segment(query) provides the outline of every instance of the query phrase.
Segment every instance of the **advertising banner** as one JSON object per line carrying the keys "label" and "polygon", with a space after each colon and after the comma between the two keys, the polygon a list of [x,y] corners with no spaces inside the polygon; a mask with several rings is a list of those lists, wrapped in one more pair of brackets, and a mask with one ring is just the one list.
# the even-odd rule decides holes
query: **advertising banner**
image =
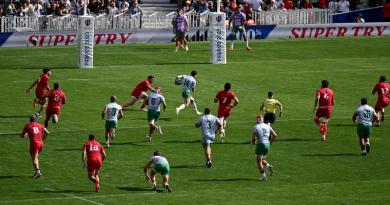
{"label": "advertising banner", "polygon": [[[250,40],[277,39],[306,39],[329,38],[358,37],[378,37],[390,35],[390,23],[362,23],[358,24],[348,23],[343,24],[325,24],[291,25],[256,25],[246,27],[247,35]],[[96,31],[93,38],[95,45],[123,45],[135,43],[152,43],[175,42],[174,35],[171,28],[166,28],[162,29],[129,30],[109,31]],[[26,32],[0,33],[0,47],[52,46],[57,46],[78,45],[77,32],[73,31],[64,31],[62,32]],[[210,34],[208,28],[191,28],[186,37],[190,41],[210,41]],[[220,34],[229,37],[230,31],[226,31],[226,34]]]}

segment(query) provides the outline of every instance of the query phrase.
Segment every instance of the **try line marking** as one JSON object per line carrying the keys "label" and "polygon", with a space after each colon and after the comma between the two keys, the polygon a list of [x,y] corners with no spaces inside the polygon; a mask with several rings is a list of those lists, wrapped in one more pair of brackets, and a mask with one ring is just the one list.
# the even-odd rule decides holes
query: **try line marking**
{"label": "try line marking", "polygon": [[[99,205],[104,205],[104,204],[93,201],[85,198],[76,196],[69,194],[65,193],[61,193],[61,194],[74,199],[78,199],[84,201],[94,204]],[[43,188],[46,190],[52,191],[56,191],[56,190],[48,188]]]}

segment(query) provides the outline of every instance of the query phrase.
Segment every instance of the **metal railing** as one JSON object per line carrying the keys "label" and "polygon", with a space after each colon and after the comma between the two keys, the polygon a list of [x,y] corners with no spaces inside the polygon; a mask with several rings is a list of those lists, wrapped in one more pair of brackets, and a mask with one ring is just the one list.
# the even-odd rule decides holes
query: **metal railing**
{"label": "metal railing", "polygon": [[282,10],[280,11],[264,12],[254,12],[253,17],[255,24],[262,25],[267,25],[274,24],[278,25],[293,24],[325,24],[330,23],[330,13],[328,9],[303,9],[299,10],[290,10],[286,11]]}
{"label": "metal railing", "polygon": [[[131,29],[154,28],[169,28],[173,25],[171,23],[173,18],[176,14],[173,12],[166,14],[155,12],[147,14],[149,13],[131,15],[127,15],[122,13],[114,16],[104,14],[95,17],[95,30],[114,30]],[[0,17],[0,32],[27,31],[73,31],[78,30],[78,16],[74,15],[69,15],[60,17],[49,15],[50,16],[30,17]],[[254,12],[252,16],[256,25],[266,25],[275,24],[279,25],[288,24],[323,24],[330,23],[330,12],[326,9],[304,9],[300,10],[279,11],[267,12]],[[194,12],[188,12],[186,14],[190,27],[204,27],[208,26],[209,11],[201,14]]]}

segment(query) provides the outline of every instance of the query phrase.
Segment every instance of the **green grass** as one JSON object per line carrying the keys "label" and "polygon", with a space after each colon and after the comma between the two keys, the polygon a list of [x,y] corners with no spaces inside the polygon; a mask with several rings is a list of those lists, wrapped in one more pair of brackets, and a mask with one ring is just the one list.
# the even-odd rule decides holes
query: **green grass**
{"label": "green grass", "polygon": [[[382,127],[373,129],[371,154],[365,157],[361,156],[355,129],[351,121],[352,114],[358,106],[361,97],[367,96],[372,106],[377,98],[369,93],[381,74],[390,77],[390,37],[364,39],[354,38],[300,41],[266,41],[250,42],[254,52],[245,52],[242,44],[237,44],[238,51],[228,54],[228,65],[208,65],[209,51],[206,43],[191,43],[190,52],[174,52],[173,44],[140,44],[125,46],[95,46],[95,69],[76,69],[76,47],[0,49],[1,94],[0,99],[0,204],[150,204],[158,202],[162,204],[378,204],[390,204],[389,119],[385,121]],[[138,111],[139,103],[126,112],[117,132],[117,138],[107,152],[108,156],[101,174],[102,188],[100,193],[93,193],[94,186],[87,179],[86,171],[80,168],[81,148],[89,133],[94,131],[103,142],[104,121],[100,119],[100,112],[111,95],[117,95],[119,103],[128,100],[133,87],[150,73],[156,75],[155,84],[162,85],[169,109],[162,113],[160,123],[164,131],[164,136],[156,135],[151,143],[143,141],[147,132],[146,113]],[[188,108],[177,117],[174,110],[181,102],[181,89],[172,83],[176,75],[189,73],[192,69],[198,71],[196,99],[201,110],[208,105],[215,114],[217,106],[213,101],[216,92],[222,89],[225,82],[229,81],[241,102],[229,118],[226,143],[213,145],[213,159],[215,166],[210,169],[205,169],[199,131],[193,125],[199,118]],[[40,158],[43,177],[37,180],[31,179],[33,172],[28,152],[28,140],[19,138],[17,134],[28,120],[27,116],[35,112],[31,105],[32,97],[24,92],[41,71],[41,67],[53,67],[51,83],[59,81],[68,98],[68,103],[63,106],[60,122],[56,125],[50,124],[50,134]],[[268,158],[274,166],[275,174],[266,182],[259,182],[254,153],[254,146],[250,144],[251,132],[259,107],[260,101],[264,99],[268,90],[272,90],[285,107],[284,116],[275,122],[274,129],[279,135],[278,141],[274,143]],[[328,142],[320,142],[319,130],[312,121],[314,94],[322,79],[328,79],[335,93],[336,103],[329,127]],[[171,183],[174,193],[154,193],[149,190],[150,185],[144,180],[142,166],[156,149],[161,150],[171,163]],[[157,183],[161,188],[161,177]]]}

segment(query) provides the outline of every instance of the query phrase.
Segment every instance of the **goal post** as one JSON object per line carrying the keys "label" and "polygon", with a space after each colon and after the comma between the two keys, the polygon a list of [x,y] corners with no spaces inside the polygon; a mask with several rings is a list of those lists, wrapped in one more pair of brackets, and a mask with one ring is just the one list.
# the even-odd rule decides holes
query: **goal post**
{"label": "goal post", "polygon": [[220,0],[218,0],[217,3],[217,12],[210,12],[209,17],[209,30],[210,38],[209,42],[210,46],[210,63],[213,64],[225,64],[227,63],[226,52],[226,28],[225,26],[226,14],[222,12],[220,12]]}
{"label": "goal post", "polygon": [[79,19],[78,34],[78,67],[81,68],[93,68],[93,58],[94,38],[94,17],[92,16],[88,16],[87,13],[87,8],[86,10],[87,3],[85,3],[84,6],[84,14],[77,19]]}

